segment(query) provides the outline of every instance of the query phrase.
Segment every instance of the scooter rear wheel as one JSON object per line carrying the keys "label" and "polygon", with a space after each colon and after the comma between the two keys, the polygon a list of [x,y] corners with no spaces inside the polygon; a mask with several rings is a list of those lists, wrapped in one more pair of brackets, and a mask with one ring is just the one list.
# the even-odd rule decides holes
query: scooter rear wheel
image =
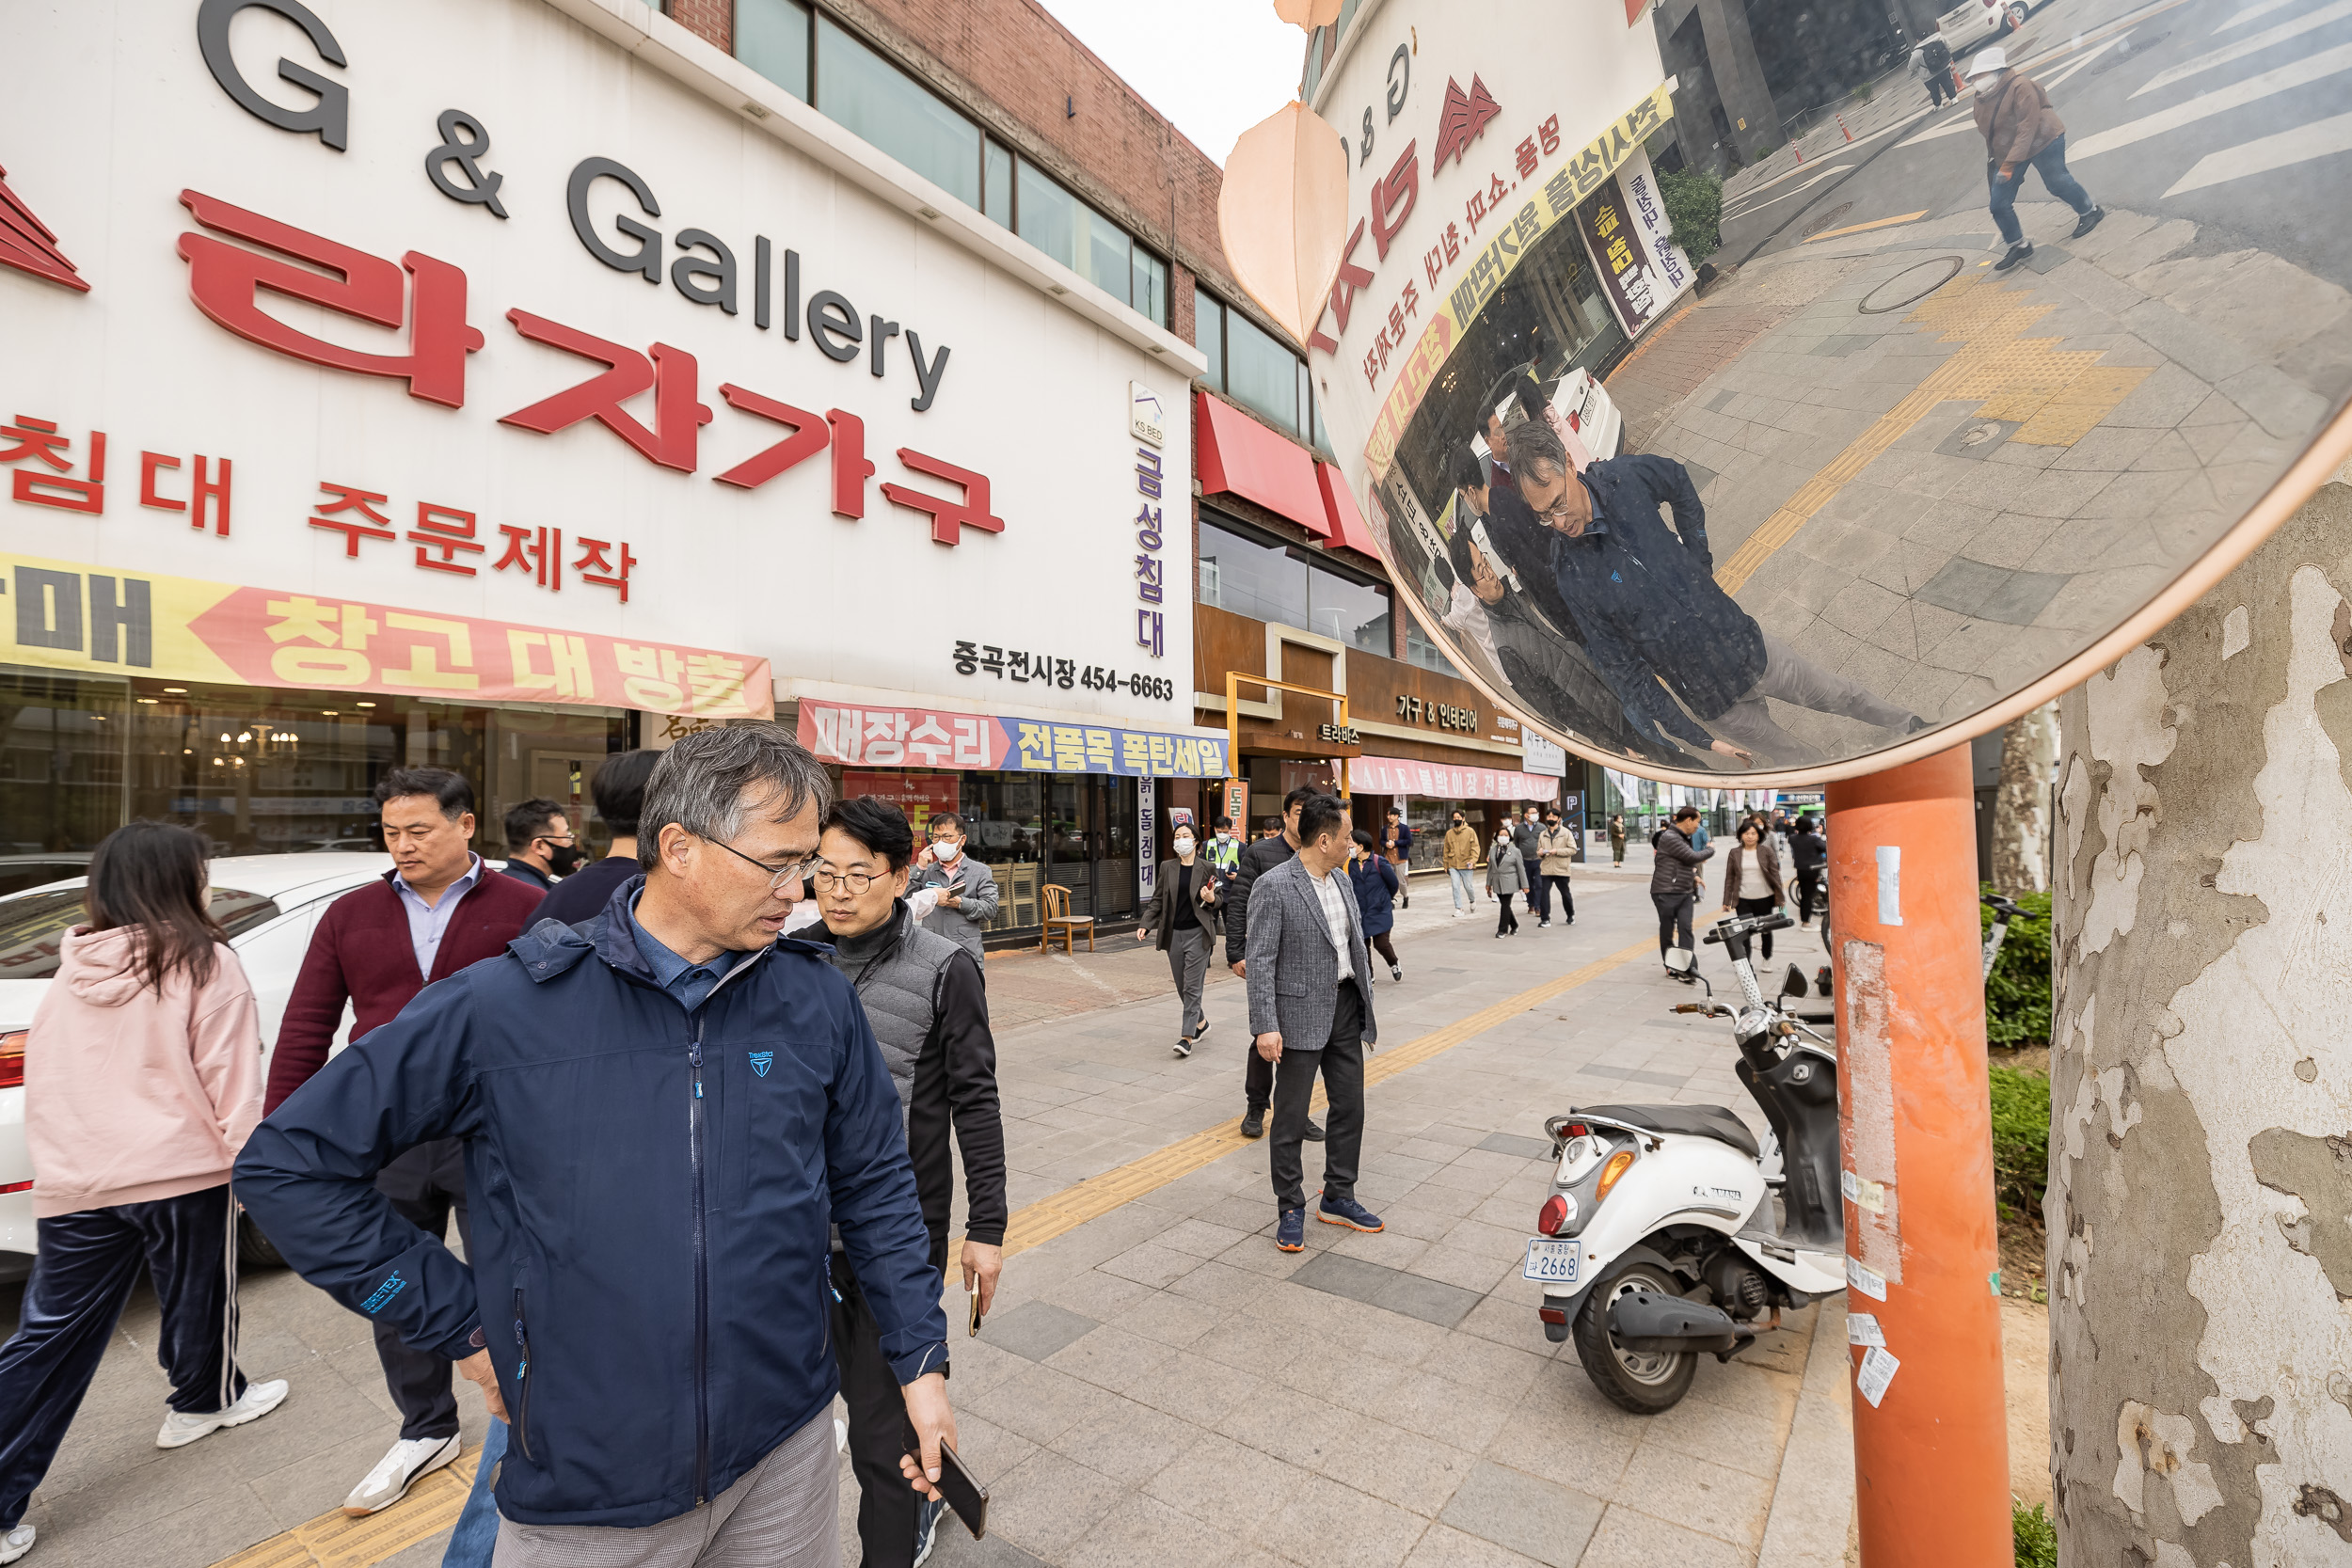
{"label": "scooter rear wheel", "polygon": [[1635,1262],[1603,1282],[1589,1294],[1576,1320],[1573,1336],[1580,1360],[1599,1392],[1618,1406],[1633,1414],[1653,1415],[1674,1407],[1685,1396],[1695,1375],[1696,1353],[1629,1351],[1616,1345],[1609,1331],[1608,1309],[1616,1298],[1641,1291],[1672,1297],[1683,1294],[1683,1285],[1669,1271],[1645,1262]]}

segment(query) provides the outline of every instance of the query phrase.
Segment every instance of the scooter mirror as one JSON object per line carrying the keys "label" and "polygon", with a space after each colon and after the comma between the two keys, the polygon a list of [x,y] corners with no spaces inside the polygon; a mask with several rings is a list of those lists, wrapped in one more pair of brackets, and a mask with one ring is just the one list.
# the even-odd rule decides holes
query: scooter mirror
{"label": "scooter mirror", "polygon": [[1808,992],[1808,983],[1800,969],[1793,963],[1788,966],[1780,990],[1783,997],[1802,997]]}
{"label": "scooter mirror", "polygon": [[1687,950],[1677,947],[1669,947],[1664,956],[1664,963],[1667,968],[1677,973],[1690,973],[1695,966],[1694,956]]}

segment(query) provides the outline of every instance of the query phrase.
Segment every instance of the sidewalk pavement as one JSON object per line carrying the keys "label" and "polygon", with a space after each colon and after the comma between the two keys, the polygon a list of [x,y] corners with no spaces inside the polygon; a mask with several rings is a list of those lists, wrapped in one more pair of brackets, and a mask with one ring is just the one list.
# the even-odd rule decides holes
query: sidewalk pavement
{"label": "sidewalk pavement", "polygon": [[[1390,1222],[1380,1236],[1311,1224],[1306,1253],[1276,1252],[1264,1144],[1240,1139],[1245,989],[1228,976],[1208,991],[1213,1031],[1190,1060],[1168,1053],[1175,1006],[1168,992],[999,1032],[1014,1219],[1004,1292],[978,1339],[955,1338],[953,1383],[966,1458],[992,1487],[991,1536],[976,1544],[949,1521],[933,1563],[1106,1568],[1122,1563],[1581,1566],[1840,1563],[1852,1506],[1844,1348],[1835,1311],[1808,1308],[1728,1367],[1703,1360],[1692,1397],[1668,1416],[1640,1420],[1601,1401],[1567,1347],[1546,1341],[1518,1263],[1548,1182],[1541,1118],[1575,1104],[1649,1099],[1751,1107],[1736,1086],[1724,1026],[1673,1017],[1640,874],[1597,868],[1577,878],[1578,923],[1496,941],[1490,903],[1454,920],[1439,882],[1399,921],[1406,980],[1376,991],[1385,1047],[1371,1058],[1362,1198]],[[334,1509],[396,1431],[364,1323],[282,1270],[244,1281],[242,1357],[250,1375],[292,1378],[289,1402],[267,1418],[168,1454],[151,1446],[165,1389],[153,1360],[154,1304],[142,1287],[33,1513],[43,1568],[135,1562],[154,1568],[352,1568],[437,1564],[484,1425],[478,1395],[461,1383],[467,1457],[373,1520],[344,1521]],[[856,1562],[854,1485],[843,1465],[844,1560]],[[1097,970],[1165,964],[1129,938],[1127,955],[1098,954]],[[1783,960],[1818,963],[1818,938],[1789,932]],[[952,1325],[969,1309],[952,1282],[945,1301]],[[1727,979],[1718,949],[1701,951],[1718,987]]]}

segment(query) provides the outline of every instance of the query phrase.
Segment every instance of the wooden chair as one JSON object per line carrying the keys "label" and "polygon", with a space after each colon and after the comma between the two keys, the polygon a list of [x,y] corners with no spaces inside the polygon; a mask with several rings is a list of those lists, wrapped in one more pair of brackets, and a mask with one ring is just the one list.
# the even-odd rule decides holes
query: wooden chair
{"label": "wooden chair", "polygon": [[1041,889],[1045,911],[1042,922],[1040,949],[1041,953],[1047,951],[1053,935],[1058,929],[1063,937],[1066,953],[1074,953],[1073,939],[1078,930],[1083,929],[1088,938],[1090,954],[1095,950],[1095,918],[1090,915],[1073,915],[1069,912],[1070,890],[1062,885],[1048,883]]}

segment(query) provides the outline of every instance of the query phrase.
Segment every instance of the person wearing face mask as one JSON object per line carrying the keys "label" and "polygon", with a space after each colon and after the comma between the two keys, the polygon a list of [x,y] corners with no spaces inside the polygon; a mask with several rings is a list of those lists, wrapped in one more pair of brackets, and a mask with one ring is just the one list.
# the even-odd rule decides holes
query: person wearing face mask
{"label": "person wearing face mask", "polygon": [[579,847],[565,814],[555,800],[535,797],[509,809],[503,820],[508,857],[503,872],[546,895],[579,867],[585,857]]}
{"label": "person wearing face mask", "polygon": [[1477,863],[1479,848],[1478,833],[1469,827],[1465,815],[1457,809],[1452,816],[1451,824],[1443,839],[1442,861],[1448,875],[1454,906],[1453,919],[1474,908],[1475,895],[1471,873]]}
{"label": "person wearing face mask", "polygon": [[2106,215],[2070,172],[2065,162],[2065,127],[2040,84],[2007,64],[2005,49],[1995,46],[1981,51],[1969,67],[1969,83],[1975,94],[1974,121],[1988,145],[1989,208],[2009,250],[1994,270],[2007,272],[2029,259],[2034,251],[2012,210],[2027,166],[2039,172],[2048,192],[2072,207],[2078,216],[2071,237],[2078,239],[2090,233]]}
{"label": "person wearing face mask", "polygon": [[[1814,760],[1816,750],[1780,726],[1766,701],[1846,717],[1902,736],[1929,728],[1928,721],[1879,697],[1849,677],[1822,669],[1760,626],[1714,580],[1702,505],[1686,468],[1671,459],[1643,453],[1596,463],[1579,476],[1547,428],[1533,422],[1515,434],[1520,494],[1541,523],[1554,532],[1553,558],[1558,591],[1582,632],[1587,650],[1645,747],[1656,752],[1661,735],[1697,754],[1788,765]],[[1674,515],[1671,531],[1660,517],[1662,506]]]}
{"label": "person wearing face mask", "polygon": [[983,934],[999,911],[999,893],[990,869],[967,856],[966,827],[959,816],[949,813],[931,816],[929,825],[930,844],[915,863],[911,884],[912,889],[937,888],[937,904],[921,922],[927,929],[952,939],[977,960],[984,959]]}
{"label": "person wearing face mask", "polygon": [[1138,942],[1153,940],[1158,950],[1167,953],[1182,1009],[1180,1035],[1172,1049],[1176,1057],[1189,1057],[1195,1043],[1211,1028],[1201,1004],[1208,963],[1216,937],[1220,880],[1213,865],[1197,852],[1197,840],[1189,823],[1176,828],[1171,843],[1174,857],[1160,863],[1152,900],[1146,904],[1136,935]]}
{"label": "person wearing face mask", "polygon": [[1522,856],[1515,842],[1510,825],[1507,821],[1498,826],[1493,841],[1488,847],[1487,890],[1499,904],[1498,939],[1518,932],[1518,923],[1512,907],[1513,895],[1528,887]]}

